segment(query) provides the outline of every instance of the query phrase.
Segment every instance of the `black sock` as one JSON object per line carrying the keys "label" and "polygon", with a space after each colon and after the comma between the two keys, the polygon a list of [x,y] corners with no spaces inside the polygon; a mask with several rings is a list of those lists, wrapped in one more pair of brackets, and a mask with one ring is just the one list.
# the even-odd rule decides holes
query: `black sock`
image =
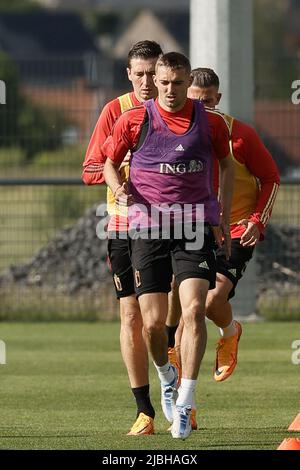
{"label": "black sock", "polygon": [[170,348],[174,348],[175,344],[175,334],[178,327],[178,325],[174,326],[167,326],[166,324],[166,329],[168,337],[168,347]]}
{"label": "black sock", "polygon": [[149,393],[149,384],[141,387],[133,388],[132,387],[132,391],[134,395],[136,401],[137,407],[137,417],[141,412],[150,417],[153,418],[155,417],[155,411],[151,403]]}

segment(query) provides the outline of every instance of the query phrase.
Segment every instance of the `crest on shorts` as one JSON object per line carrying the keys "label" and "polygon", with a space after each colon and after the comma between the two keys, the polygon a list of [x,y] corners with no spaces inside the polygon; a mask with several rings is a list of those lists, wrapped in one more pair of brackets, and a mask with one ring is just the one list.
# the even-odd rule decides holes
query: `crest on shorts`
{"label": "crest on shorts", "polygon": [[118,292],[122,291],[123,288],[122,287],[121,281],[119,277],[118,277],[115,273],[113,277],[114,281],[117,291],[120,291]]}
{"label": "crest on shorts", "polygon": [[140,271],[136,270],[135,271],[135,281],[136,287],[140,287],[141,286],[141,282]]}

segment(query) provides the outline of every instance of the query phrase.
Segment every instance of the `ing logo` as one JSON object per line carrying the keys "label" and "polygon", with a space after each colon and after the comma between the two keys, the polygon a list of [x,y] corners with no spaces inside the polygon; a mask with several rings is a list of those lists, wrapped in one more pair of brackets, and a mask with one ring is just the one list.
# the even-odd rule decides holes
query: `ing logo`
{"label": "ing logo", "polygon": [[0,104],[6,104],[6,85],[4,81],[0,80]]}
{"label": "ing logo", "polygon": [[0,365],[5,365],[6,363],[6,345],[4,341],[2,340],[0,340]]}
{"label": "ing logo", "polygon": [[300,363],[300,340],[294,340],[291,346],[293,350],[294,349],[296,350],[292,353],[291,360],[292,364],[297,365],[299,365]]}

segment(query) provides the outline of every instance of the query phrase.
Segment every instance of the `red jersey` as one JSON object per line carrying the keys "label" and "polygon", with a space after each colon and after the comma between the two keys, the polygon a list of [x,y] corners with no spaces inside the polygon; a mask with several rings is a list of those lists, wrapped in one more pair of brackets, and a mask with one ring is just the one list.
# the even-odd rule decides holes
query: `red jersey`
{"label": "red jersey", "polygon": [[[123,95],[108,103],[103,109],[95,128],[88,147],[83,165],[84,168],[82,177],[85,184],[99,184],[104,183],[103,171],[106,158],[105,152],[101,150],[110,135],[115,123],[124,111],[140,104],[133,92]],[[107,209],[110,216],[108,230],[127,231],[127,218],[121,215],[118,210],[115,203],[115,199],[109,187],[107,189]],[[122,180],[125,181],[129,178],[129,163],[123,164],[120,170]]]}
{"label": "red jersey", "polygon": [[[260,231],[262,240],[264,230],[271,215],[280,182],[279,172],[273,159],[256,132],[252,127],[227,115],[224,115],[229,127],[231,134],[231,155],[233,159],[235,168],[235,179],[231,211],[231,238],[240,238],[245,230],[245,226],[236,224],[243,219],[247,219],[256,223]],[[215,176],[215,185],[218,185],[218,170],[216,167]]]}
{"label": "red jersey", "polygon": [[[137,145],[145,117],[146,110],[144,106],[140,106],[129,110],[121,116],[114,127],[110,144],[105,150],[108,157],[117,164],[121,164],[127,153],[128,149],[132,149]],[[209,135],[215,156],[219,160],[228,156],[230,151],[229,144],[229,133],[227,124],[222,114],[217,112],[213,112],[207,110],[208,119]],[[184,107],[179,111],[174,113],[166,111],[159,105],[158,100],[154,101],[161,116],[171,131],[179,135],[186,133],[191,124],[193,109],[193,100],[187,99]]]}
{"label": "red jersey", "polygon": [[105,105],[99,117],[89,143],[83,164],[83,169],[82,178],[85,184],[90,185],[104,183],[103,170],[106,158],[105,154],[100,150],[107,138],[111,133],[115,123],[124,111],[134,106],[138,106],[140,103],[133,92],[132,92],[115,99]]}

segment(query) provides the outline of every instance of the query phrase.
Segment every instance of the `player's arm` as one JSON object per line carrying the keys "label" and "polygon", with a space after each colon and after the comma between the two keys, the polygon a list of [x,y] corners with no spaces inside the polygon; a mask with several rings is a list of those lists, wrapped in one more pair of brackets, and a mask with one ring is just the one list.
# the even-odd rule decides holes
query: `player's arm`
{"label": "player's arm", "polygon": [[245,225],[246,229],[241,238],[241,244],[244,246],[254,246],[257,242],[264,231],[270,218],[280,184],[280,176],[276,165],[271,155],[264,145],[260,138],[254,129],[249,126],[247,129],[247,135],[245,141],[245,163],[250,172],[260,181],[260,191],[255,210],[247,220],[240,221],[241,224]]}
{"label": "player's arm", "polygon": [[229,258],[231,254],[231,247],[230,224],[230,217],[232,197],[233,193],[234,179],[234,167],[232,159],[229,153],[226,157],[219,160],[220,174],[220,185],[219,198],[221,209],[221,219],[220,223],[221,229],[223,233],[225,244],[226,257]]}
{"label": "player's arm", "polygon": [[145,107],[140,108],[135,108],[126,112],[119,118],[114,127],[112,133],[103,146],[103,150],[107,158],[104,167],[104,176],[106,184],[109,186],[113,194],[118,205],[129,205],[133,202],[130,193],[129,195],[127,184],[122,181],[120,170],[120,166],[130,150],[134,148],[139,138],[141,127],[145,114]]}
{"label": "player's arm", "polygon": [[106,184],[109,186],[114,196],[115,200],[118,205],[126,206],[130,205],[133,201],[131,196],[128,191],[127,183],[122,181],[119,170],[119,166],[114,163],[110,158],[107,158],[104,167],[104,176]]}
{"label": "player's arm", "polygon": [[124,119],[120,119],[117,123],[111,137],[109,137],[103,146],[103,150],[107,158],[106,159],[103,172],[105,181],[110,188],[115,198],[116,204],[127,206],[131,202],[130,199],[127,186],[125,182],[123,183],[120,172],[120,167],[130,148],[130,145],[127,138],[126,130],[123,123]]}
{"label": "player's arm", "polygon": [[104,183],[104,177],[103,173],[106,157],[102,150],[102,147],[107,138],[110,134],[117,116],[121,111],[118,109],[119,103],[117,99],[105,105],[99,117],[90,140],[84,159],[82,177],[84,183],[88,185],[100,184]]}
{"label": "player's arm", "polygon": [[219,160],[220,174],[220,189],[219,198],[221,209],[222,218],[222,222],[226,225],[226,228],[229,227],[231,207],[232,197],[233,193],[234,177],[234,165],[230,153],[226,157]]}
{"label": "player's arm", "polygon": [[234,165],[230,154],[229,137],[229,131],[226,123],[223,117],[217,114],[208,112],[210,126],[212,138],[212,142],[215,154],[219,162],[219,169],[220,173],[219,178],[219,200],[221,208],[221,215],[220,226],[224,238],[226,257],[229,258],[231,254],[230,220],[231,205],[233,192],[234,180]]}

